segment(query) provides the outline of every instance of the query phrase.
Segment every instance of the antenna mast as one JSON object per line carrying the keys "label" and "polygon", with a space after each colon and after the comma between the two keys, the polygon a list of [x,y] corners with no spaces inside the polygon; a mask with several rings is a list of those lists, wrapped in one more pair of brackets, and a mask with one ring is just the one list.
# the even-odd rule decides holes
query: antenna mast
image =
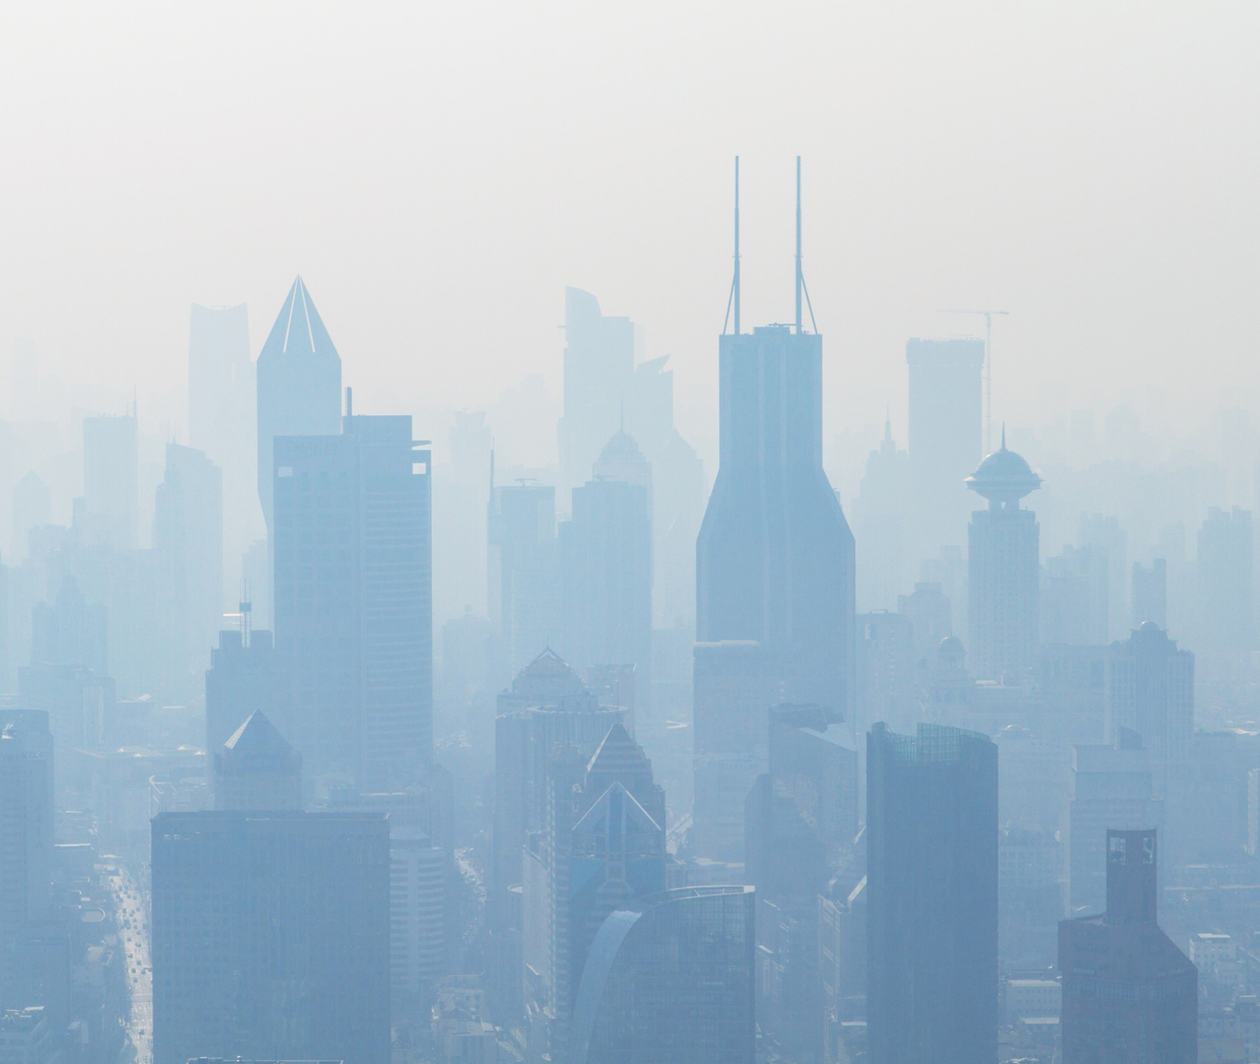
{"label": "antenna mast", "polygon": [[801,158],[798,154],[796,158],[796,202],[795,225],[795,321],[796,334],[800,334],[802,330],[802,282],[803,278],[802,261],[802,223],[801,200]]}

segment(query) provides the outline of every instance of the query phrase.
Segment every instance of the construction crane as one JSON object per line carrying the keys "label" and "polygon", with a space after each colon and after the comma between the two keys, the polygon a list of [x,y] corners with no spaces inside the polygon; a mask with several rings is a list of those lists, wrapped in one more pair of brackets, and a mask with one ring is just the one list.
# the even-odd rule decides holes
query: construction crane
{"label": "construction crane", "polygon": [[983,316],[985,323],[984,371],[984,421],[985,451],[987,455],[991,450],[991,393],[992,375],[991,330],[993,317],[1009,316],[1009,312],[1004,310],[986,310],[948,308],[939,310],[938,313],[964,314]]}

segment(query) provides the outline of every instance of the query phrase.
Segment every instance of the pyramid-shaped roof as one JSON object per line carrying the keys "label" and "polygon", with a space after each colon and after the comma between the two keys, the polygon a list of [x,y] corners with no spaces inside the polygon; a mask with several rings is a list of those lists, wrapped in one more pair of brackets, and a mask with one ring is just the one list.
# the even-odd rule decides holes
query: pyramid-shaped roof
{"label": "pyramid-shaped roof", "polygon": [[297,358],[330,358],[339,361],[339,356],[302,279],[299,275],[293,282],[283,306],[269,334],[260,354],[260,358],[292,357]]}
{"label": "pyramid-shaped roof", "polygon": [[224,749],[235,756],[254,758],[273,758],[281,760],[293,757],[296,751],[261,711],[254,711],[225,742]]}

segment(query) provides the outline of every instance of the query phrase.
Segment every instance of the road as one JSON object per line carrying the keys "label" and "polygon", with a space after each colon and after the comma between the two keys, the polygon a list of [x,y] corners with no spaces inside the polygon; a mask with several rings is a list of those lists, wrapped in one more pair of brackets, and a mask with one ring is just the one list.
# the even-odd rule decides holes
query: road
{"label": "road", "polygon": [[121,869],[118,875],[110,877],[115,903],[116,919],[125,962],[129,1004],[129,1013],[126,1024],[127,1042],[123,1057],[138,1064],[152,1064],[152,980],[147,899],[126,869]]}

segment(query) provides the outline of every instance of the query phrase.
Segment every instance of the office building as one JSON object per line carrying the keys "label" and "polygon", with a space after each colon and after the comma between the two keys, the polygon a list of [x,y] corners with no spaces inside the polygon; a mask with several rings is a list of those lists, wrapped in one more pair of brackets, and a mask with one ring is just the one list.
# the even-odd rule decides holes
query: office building
{"label": "office building", "polygon": [[340,429],[341,393],[341,359],[301,277],[294,281],[256,362],[257,413],[257,460],[258,492],[268,533],[273,530],[274,440],[281,436],[334,436]]}
{"label": "office building", "polygon": [[908,410],[908,447],[917,511],[924,515],[924,526],[917,531],[920,557],[934,557],[943,546],[963,543],[968,507],[963,481],[982,456],[982,389],[981,374],[985,356],[985,343],[978,339],[913,339],[907,342],[906,355],[909,377]]}
{"label": "office building", "polygon": [[393,790],[411,783],[432,756],[432,647],[430,451],[413,440],[410,416],[346,416],[341,435],[276,438],[276,478],[273,534],[276,650],[286,674],[286,710],[275,722],[302,752],[308,779],[324,774],[354,779],[362,790]]}
{"label": "office building", "polygon": [[1145,1064],[1195,1064],[1198,1060],[1198,974],[1194,966],[1157,924],[1157,839],[1155,829],[1138,830],[1108,830],[1106,836],[1106,907],[1103,914],[1067,920],[1060,923],[1058,967],[1062,975],[1062,1064],[1113,1064],[1118,1061]]}
{"label": "office building", "polygon": [[1040,486],[1041,479],[1021,456],[1006,448],[1004,428],[1001,449],[988,455],[965,484],[988,501],[988,509],[973,512],[970,525],[968,566],[970,643],[968,647],[970,670],[977,679],[1019,684],[1028,683],[1037,659],[1039,613],[1039,530],[1034,512],[1020,507],[1020,499]]}
{"label": "office building", "polygon": [[160,814],[152,822],[152,939],[154,1060],[159,1064],[182,1064],[197,1055],[311,1059],[331,1056],[351,1064],[388,1064],[390,1037],[389,986],[389,842],[387,818],[379,814],[214,812]]}
{"label": "office building", "polygon": [[867,1016],[871,1060],[886,1064],[974,1064],[997,1059],[998,869],[997,747],[984,736],[950,727],[921,724],[914,736],[899,735],[876,723],[867,736],[868,969]]}
{"label": "office building", "polygon": [[749,886],[675,888],[612,912],[600,926],[581,976],[574,1013],[569,1060],[574,1064],[752,1064],[755,1058],[754,965],[754,890]]}
{"label": "office building", "polygon": [[863,544],[863,564],[857,571],[856,603],[860,611],[886,610],[895,606],[899,595],[913,582],[917,530],[911,526],[916,507],[912,469],[908,454],[898,448],[892,437],[891,422],[886,419],[884,436],[877,450],[870,453],[853,507],[853,525],[856,539]]}
{"label": "office building", "polygon": [[90,541],[117,551],[132,550],[139,546],[138,537],[138,435],[136,415],[85,417],[83,424],[84,462],[84,513]]}
{"label": "office building", "polygon": [[301,757],[261,711],[254,711],[213,755],[214,809],[233,811],[268,811],[301,810],[302,803]]}
{"label": "office building", "polygon": [[53,742],[46,713],[33,710],[0,710],[0,937],[48,918],[51,910],[51,864],[53,852]]}
{"label": "office building", "polygon": [[[697,644],[737,643],[757,643],[773,687],[781,688],[781,696],[756,709],[755,733],[765,735],[769,705],[782,701],[823,706],[832,721],[851,719],[855,688],[855,572],[853,536],[822,465],[822,340],[818,332],[805,330],[797,170],[796,324],[741,330],[738,260],[738,195],[736,201],[736,273],[732,288],[733,330],[719,339],[719,469],[697,541]],[[701,760],[742,755],[749,748],[724,731],[730,708],[702,687],[706,681],[726,682],[698,664],[694,692],[696,740],[696,829],[698,845],[708,827],[701,818],[717,808],[734,808],[737,825],[749,787],[765,763],[758,760],[750,776],[731,775],[731,789],[702,795],[718,779],[701,768]],[[724,841],[741,849],[742,827]]]}
{"label": "office building", "polygon": [[606,665],[634,665],[643,696],[648,695],[652,624],[652,535],[649,484],[610,476],[636,476],[636,471],[625,461],[618,462],[605,448],[610,477],[593,479],[572,491],[572,518],[560,526],[559,543],[564,656],[578,668]]}
{"label": "office building", "polygon": [[211,664],[205,675],[206,734],[205,748],[209,753],[219,749],[246,718],[255,712],[276,713],[279,675],[272,633],[264,630],[254,631],[249,628],[250,602],[241,603],[243,622],[241,630],[220,630],[218,647],[211,650]]}

